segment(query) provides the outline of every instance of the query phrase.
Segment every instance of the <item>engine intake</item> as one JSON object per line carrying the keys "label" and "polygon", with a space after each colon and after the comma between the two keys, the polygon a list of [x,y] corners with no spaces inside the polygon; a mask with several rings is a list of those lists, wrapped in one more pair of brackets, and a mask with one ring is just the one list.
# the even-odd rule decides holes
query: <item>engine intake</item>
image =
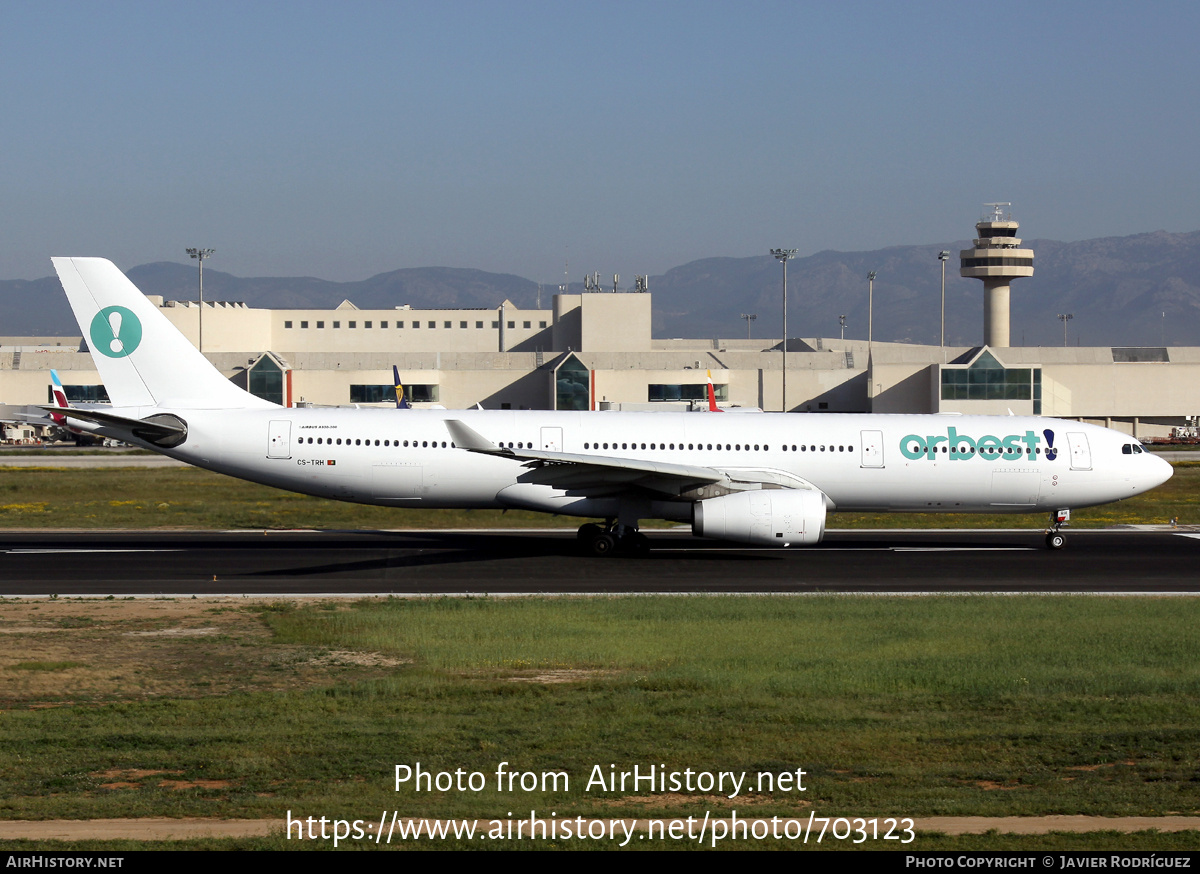
{"label": "engine intake", "polygon": [[821,541],[825,530],[826,506],[823,494],[817,490],[777,489],[760,489],[740,492],[697,502],[693,505],[692,531],[694,535],[757,545],[774,546],[813,545]]}

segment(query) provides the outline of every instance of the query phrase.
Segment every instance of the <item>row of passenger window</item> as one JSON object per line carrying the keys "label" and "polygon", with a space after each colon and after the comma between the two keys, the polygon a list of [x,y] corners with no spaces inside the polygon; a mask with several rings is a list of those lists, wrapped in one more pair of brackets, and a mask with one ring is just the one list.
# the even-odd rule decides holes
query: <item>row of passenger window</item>
{"label": "row of passenger window", "polygon": [[[746,451],[769,451],[771,446],[764,444],[692,444],[658,443],[621,443],[611,442],[611,449],[632,449],[669,450],[707,450]],[[853,452],[853,446],[841,445],[785,445],[781,446],[783,451],[818,452]],[[584,449],[610,449],[610,443],[584,443]]]}
{"label": "row of passenger window", "polygon": [[[1042,453],[1042,448],[1028,449],[997,447],[982,447],[978,448],[966,445],[956,447],[956,452],[961,455],[972,455],[977,453],[983,455],[1007,455],[1011,456],[1025,454],[1031,456]],[[949,454],[950,449],[947,445],[933,446],[933,453]],[[926,447],[920,444],[914,443],[911,450],[914,453],[924,453],[928,451]]]}
{"label": "row of passenger window", "polygon": [[[584,442],[584,450],[626,450],[630,449],[680,451],[686,450],[719,451],[769,451],[771,446],[765,444],[690,444],[634,443],[598,443]],[[366,440],[346,438],[300,437],[298,443],[310,445],[341,445],[423,448],[456,448],[454,442],[440,441],[395,440],[385,439]],[[784,444],[781,451],[804,452],[854,452],[853,445],[790,445]],[[534,443],[502,441],[498,444],[501,448],[534,449]]]}
{"label": "row of passenger window", "polygon": [[[394,324],[395,329],[404,329],[406,324],[403,320],[391,323],[387,320],[383,320],[379,322],[379,329],[388,329],[390,324]],[[410,324],[411,328],[419,330],[422,326],[422,322],[414,319]],[[429,329],[436,329],[438,323],[434,320],[429,320],[425,323]],[[326,324],[324,320],[317,320],[314,325],[318,329],[324,329]],[[335,320],[330,322],[333,329],[341,329],[341,320]],[[474,323],[475,329],[483,329],[485,322],[477,319]],[[363,321],[363,328],[372,329],[374,324],[372,320]],[[453,322],[446,319],[443,323],[444,330],[453,328]],[[355,329],[359,323],[355,320],[346,322],[349,329]],[[306,320],[300,320],[300,329],[308,329],[310,323]],[[522,322],[522,329],[530,329],[533,323],[527,320]],[[469,322],[464,320],[458,323],[459,329],[467,329]],[[292,329],[294,322],[290,320],[285,320],[284,329]],[[490,327],[497,330],[500,326],[499,320],[493,320]],[[507,328],[515,329],[516,321],[507,321]],[[539,321],[539,329],[546,329],[547,321]]]}
{"label": "row of passenger window", "polygon": [[393,446],[397,447],[426,448],[455,448],[454,442],[440,441],[395,440],[385,439],[366,440],[346,438],[300,437],[298,443],[303,444],[329,445],[382,446],[386,447]]}

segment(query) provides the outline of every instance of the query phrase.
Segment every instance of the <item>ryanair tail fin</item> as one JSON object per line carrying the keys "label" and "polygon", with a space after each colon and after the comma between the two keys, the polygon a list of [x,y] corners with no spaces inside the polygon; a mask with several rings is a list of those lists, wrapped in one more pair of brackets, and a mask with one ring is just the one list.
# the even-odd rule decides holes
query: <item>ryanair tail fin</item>
{"label": "ryanair tail fin", "polygon": [[98,258],[60,257],[51,259],[114,407],[163,407],[181,409],[235,409],[275,406],[238,388],[221,374],[132,283],[111,261]]}

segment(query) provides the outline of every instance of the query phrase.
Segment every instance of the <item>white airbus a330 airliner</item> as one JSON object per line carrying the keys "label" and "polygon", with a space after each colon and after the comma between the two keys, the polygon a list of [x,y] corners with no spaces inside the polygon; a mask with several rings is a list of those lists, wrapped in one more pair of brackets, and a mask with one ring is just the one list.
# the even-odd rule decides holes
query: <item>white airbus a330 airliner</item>
{"label": "white airbus a330 airliner", "polygon": [[353,502],[401,507],[456,508],[516,508],[605,520],[580,527],[580,539],[594,555],[648,546],[638,521],[650,518],[689,522],[695,535],[764,546],[809,545],[822,540],[828,511],[1015,512],[1052,511],[1046,544],[1060,549],[1070,509],[1125,499],[1165,482],[1173,470],[1125,434],[1091,425],[1042,417],[937,415],[640,413],[458,410],[283,408],[247,393],[223,377],[110,261],[96,258],[54,258],[53,262],[112,402],[112,408],[71,408],[65,413],[69,426],[122,440],[206,469],[296,492]]}

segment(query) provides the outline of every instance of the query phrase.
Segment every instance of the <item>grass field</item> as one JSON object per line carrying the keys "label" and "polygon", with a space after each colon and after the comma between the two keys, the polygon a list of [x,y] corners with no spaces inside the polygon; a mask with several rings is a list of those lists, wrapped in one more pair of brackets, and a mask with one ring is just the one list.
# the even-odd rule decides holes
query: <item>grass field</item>
{"label": "grass field", "polygon": [[[0,469],[0,528],[165,528],[194,529],[279,528],[360,529],[578,526],[580,519],[519,511],[408,510],[341,503],[260,486],[194,468],[106,468],[75,470],[48,468]],[[1174,517],[1182,524],[1200,524],[1200,462],[1176,462],[1174,477],[1156,490],[1119,503],[1073,512],[1073,527],[1103,527],[1119,524],[1166,524]],[[1004,527],[1037,529],[1046,526],[1045,514],[1017,515],[840,513],[829,516],[830,528]]]}
{"label": "grass field", "polygon": [[[753,815],[883,815],[1200,814],[1200,639],[1192,600],[1030,596],[957,598],[762,597],[375,601],[351,604],[267,605],[42,601],[0,603],[0,675],[5,693],[0,736],[0,819],[189,816],[261,818],[293,814],[372,819],[393,808],[405,815],[490,818],[554,810],[564,816]],[[731,799],[719,791],[659,792],[586,785],[595,768],[629,770],[632,766],[779,774],[804,770],[805,791],[760,792]],[[429,771],[475,771],[487,776],[483,792],[395,790],[394,767],[419,763]],[[546,791],[496,791],[492,777],[501,761],[514,771],[566,773],[571,783]],[[1196,834],[1171,836],[1168,846],[1200,846]],[[927,848],[961,848],[981,839],[958,839]],[[1008,846],[1048,846],[1040,839],[1012,839]],[[1135,846],[1110,838],[1103,847]]]}
{"label": "grass field", "polygon": [[[749,815],[1123,815],[1200,814],[1200,637],[1194,600],[1073,597],[819,598],[452,599],[297,605],[180,601],[0,601],[0,819],[143,817],[280,818],[287,812],[371,820],[393,808],[405,815],[494,818],[536,810],[570,816]],[[579,521],[526,513],[403,511],[323,501],[240,482],[196,469],[0,469],[0,528],[372,528],[577,525]],[[729,799],[719,792],[584,791],[596,765],[784,774],[803,768],[807,792],[765,792]],[[1165,486],[1127,502],[1074,513],[1074,526],[1200,522],[1200,463],[1186,462]],[[571,785],[546,792],[476,792],[395,790],[397,763],[491,775],[502,760],[513,770],[565,772]],[[922,849],[1200,848],[1200,834],[920,838]],[[832,515],[830,527],[1043,526],[1043,516],[926,516]],[[275,839],[182,842],[171,846],[296,848]],[[8,841],[11,849],[50,845]]]}

